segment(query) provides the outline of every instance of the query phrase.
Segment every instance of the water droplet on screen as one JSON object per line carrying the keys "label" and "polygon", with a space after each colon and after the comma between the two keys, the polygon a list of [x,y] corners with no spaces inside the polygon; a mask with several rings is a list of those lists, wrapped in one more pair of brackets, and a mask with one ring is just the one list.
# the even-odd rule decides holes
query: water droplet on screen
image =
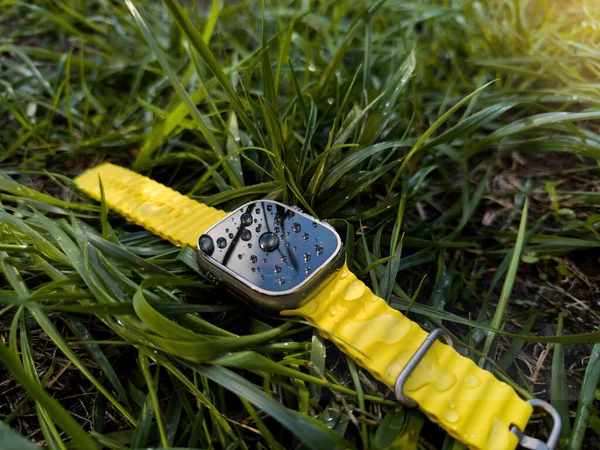
{"label": "water droplet on screen", "polygon": [[257,223],[259,221],[256,219],[254,219],[254,223]]}
{"label": "water droplet on screen", "polygon": [[275,223],[275,224],[280,225],[281,223],[281,217],[280,215],[276,215],[274,219]]}
{"label": "water droplet on screen", "polygon": [[297,247],[295,246],[294,245],[292,250],[295,252],[297,251]]}
{"label": "water droplet on screen", "polygon": [[268,262],[267,258],[263,258],[262,262],[265,264]]}
{"label": "water droplet on screen", "polygon": [[255,229],[256,232],[259,233],[261,229],[260,225],[259,227],[258,225]]}
{"label": "water droplet on screen", "polygon": [[264,251],[269,252],[273,251],[277,249],[279,245],[279,239],[277,235],[272,232],[264,232],[259,238],[259,244],[260,248]]}
{"label": "water droplet on screen", "polygon": [[285,283],[285,279],[284,277],[280,277],[278,280],[278,282],[281,286],[282,285]]}
{"label": "water droplet on screen", "polygon": [[264,280],[265,278],[264,274],[263,276],[262,274],[260,277],[261,280]]}
{"label": "water droplet on screen", "polygon": [[256,272],[256,268],[254,267],[252,267],[251,270],[254,274]]}
{"label": "water droplet on screen", "polygon": [[245,213],[241,215],[240,220],[242,225],[247,226],[251,225],[253,220],[252,216],[248,213]]}
{"label": "water droplet on screen", "polygon": [[274,268],[273,267],[275,273],[277,273],[281,272],[281,266],[279,265],[275,265]]}
{"label": "water droplet on screen", "polygon": [[209,256],[213,255],[214,249],[214,242],[212,238],[212,237],[207,234],[203,234],[199,239],[199,248],[201,251]]}
{"label": "water droplet on screen", "polygon": [[268,212],[271,212],[272,210],[272,205],[268,204],[266,208]]}
{"label": "water droplet on screen", "polygon": [[258,259],[256,255],[251,255],[250,258],[251,263],[256,263]]}
{"label": "water droplet on screen", "polygon": [[233,239],[234,235],[233,233],[229,233],[228,237],[231,239]]}
{"label": "water droplet on screen", "polygon": [[217,242],[217,247],[221,249],[225,248],[227,246],[227,242],[225,238],[223,237],[219,237],[216,242]]}
{"label": "water droplet on screen", "polygon": [[260,209],[258,208],[256,208],[255,211],[256,214],[260,214]]}
{"label": "water droplet on screen", "polygon": [[229,233],[229,228],[226,228],[225,232],[226,230],[226,233]]}
{"label": "water droplet on screen", "polygon": [[280,259],[281,261],[282,262],[286,262],[287,258],[284,254],[283,257],[282,255]]}
{"label": "water droplet on screen", "polygon": [[302,236],[304,240],[308,240],[309,238],[309,234],[305,232]]}
{"label": "water droplet on screen", "polygon": [[243,241],[248,241],[252,238],[252,234],[250,230],[246,229],[244,229],[241,233],[241,237]]}
{"label": "water droplet on screen", "polygon": [[310,267],[306,267],[305,270],[305,274],[308,275],[310,274],[311,270],[311,268]]}
{"label": "water droplet on screen", "polygon": [[318,245],[315,246],[315,251],[317,255],[321,255],[322,254],[324,249],[323,248],[322,246]]}
{"label": "water droplet on screen", "polygon": [[307,262],[311,260],[311,254],[309,253],[304,253],[304,262]]}
{"label": "water droplet on screen", "polygon": [[252,248],[252,243],[248,243],[247,246],[248,248]]}
{"label": "water droplet on screen", "polygon": [[243,258],[242,254],[238,254],[238,259],[242,260],[241,259]]}
{"label": "water droplet on screen", "polygon": [[296,222],[295,221],[292,225],[292,231],[295,233],[299,233],[301,231],[301,227],[300,223]]}
{"label": "water droplet on screen", "polygon": [[274,229],[274,232],[277,233],[280,231],[280,227],[276,226]]}
{"label": "water droplet on screen", "polygon": [[316,222],[312,222],[312,226],[313,228],[317,228],[318,224]]}

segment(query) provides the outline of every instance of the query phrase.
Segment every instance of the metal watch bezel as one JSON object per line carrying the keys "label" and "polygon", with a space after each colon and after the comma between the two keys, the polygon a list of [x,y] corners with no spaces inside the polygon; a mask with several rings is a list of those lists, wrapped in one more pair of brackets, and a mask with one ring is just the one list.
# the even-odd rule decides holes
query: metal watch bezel
{"label": "metal watch bezel", "polygon": [[[293,209],[295,213],[315,222],[331,231],[336,238],[337,247],[330,257],[301,284],[291,289],[283,291],[271,291],[255,286],[233,271],[201,251],[197,243],[198,263],[203,275],[212,282],[222,286],[236,296],[263,310],[278,312],[279,311],[298,308],[321,289],[336,271],[342,268],[345,262],[345,250],[340,237],[335,228],[328,223],[317,219],[310,215],[298,209],[280,202],[269,200],[258,200],[241,205],[238,210],[261,201],[267,201],[281,206],[288,209]],[[207,234],[238,212],[232,212],[204,232]]]}

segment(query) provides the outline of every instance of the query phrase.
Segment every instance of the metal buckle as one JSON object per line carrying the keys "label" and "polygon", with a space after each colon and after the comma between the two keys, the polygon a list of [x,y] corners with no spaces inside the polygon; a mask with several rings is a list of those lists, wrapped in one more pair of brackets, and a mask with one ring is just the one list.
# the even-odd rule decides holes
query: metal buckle
{"label": "metal buckle", "polygon": [[440,327],[432,331],[425,339],[420,346],[409,360],[398,376],[394,388],[397,399],[403,406],[413,408],[417,406],[417,403],[413,400],[406,397],[403,392],[404,386],[408,378],[433,344],[439,337],[443,337],[449,346],[453,347],[453,342],[452,338],[448,332]]}
{"label": "metal buckle", "polygon": [[550,404],[542,400],[536,399],[531,399],[526,402],[533,407],[538,407],[543,409],[550,414],[553,420],[553,426],[548,439],[546,443],[540,440],[524,434],[525,433],[515,426],[512,427],[510,431],[518,437],[520,445],[524,448],[534,450],[554,450],[558,443],[562,426],[562,421],[560,416],[556,409]]}

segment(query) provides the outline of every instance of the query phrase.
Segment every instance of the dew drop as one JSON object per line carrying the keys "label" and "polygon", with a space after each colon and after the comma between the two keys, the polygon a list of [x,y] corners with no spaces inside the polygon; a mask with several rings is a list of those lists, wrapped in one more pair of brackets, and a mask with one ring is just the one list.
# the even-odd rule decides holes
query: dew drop
{"label": "dew drop", "polygon": [[274,268],[273,267],[275,273],[277,273],[281,272],[281,266],[279,265],[275,265]]}
{"label": "dew drop", "polygon": [[268,204],[266,208],[268,212],[271,212],[272,210],[272,205]]}
{"label": "dew drop", "polygon": [[283,277],[279,277],[278,279],[278,283],[281,285],[283,285],[285,282],[285,278]]}
{"label": "dew drop", "polygon": [[248,243],[247,246],[248,248],[252,248],[252,243]]}
{"label": "dew drop", "polygon": [[252,234],[250,230],[246,229],[244,229],[241,234],[241,237],[243,241],[248,241],[252,238]]}
{"label": "dew drop", "polygon": [[219,237],[217,240],[217,247],[221,249],[225,248],[227,246],[227,242],[225,238],[223,237]]}
{"label": "dew drop", "polygon": [[255,211],[256,214],[260,214],[260,209],[258,208],[256,208]]}
{"label": "dew drop", "polygon": [[341,276],[342,279],[346,278],[349,274],[349,271],[345,270],[343,270]]}
{"label": "dew drop", "polygon": [[251,270],[254,274],[256,272],[256,268],[254,267],[252,267]]}
{"label": "dew drop", "polygon": [[445,419],[449,422],[451,423],[455,423],[459,421],[460,417],[460,416],[457,411],[451,410],[447,410],[444,415]]}
{"label": "dew drop", "polygon": [[274,219],[276,225],[280,225],[281,223],[281,217],[280,215],[276,215]]}
{"label": "dew drop", "polygon": [[229,228],[226,228],[225,232],[226,230],[226,233],[229,233],[230,229],[229,231]]}
{"label": "dew drop", "polygon": [[229,233],[228,236],[230,239],[233,239],[234,235],[233,233]]}
{"label": "dew drop", "polygon": [[292,249],[295,253],[297,251],[297,247],[295,246],[294,245]]}
{"label": "dew drop", "polygon": [[365,287],[364,283],[358,281],[354,281],[347,286],[344,295],[344,299],[350,301],[355,300],[359,298],[363,295],[365,291]]}
{"label": "dew drop", "polygon": [[283,257],[282,255],[280,259],[281,261],[281,262],[285,263],[287,259],[287,258],[284,254]]}
{"label": "dew drop", "polygon": [[242,254],[238,254],[238,259],[240,259],[240,261],[243,257],[243,255]]}
{"label": "dew drop", "polygon": [[312,222],[312,226],[313,228],[317,228],[318,224],[316,222]]}
{"label": "dew drop", "polygon": [[311,254],[309,253],[304,253],[304,262],[307,262],[311,260]]}
{"label": "dew drop", "polygon": [[259,233],[261,229],[260,225],[259,227],[258,225],[255,229],[256,232]]}
{"label": "dew drop", "polygon": [[311,269],[310,267],[306,267],[305,270],[305,274],[308,275],[311,273]]}
{"label": "dew drop", "polygon": [[262,262],[266,264],[268,260],[266,259],[268,258],[263,258]]}
{"label": "dew drop", "polygon": [[338,312],[336,307],[332,306],[330,309],[330,311],[332,315],[336,315]]}
{"label": "dew drop", "polygon": [[481,382],[481,380],[476,376],[470,375],[472,376],[468,376],[465,381],[466,386],[472,389],[473,389],[479,386]]}
{"label": "dew drop", "polygon": [[263,276],[262,274],[260,277],[261,280],[264,280],[265,278],[264,274]]}
{"label": "dew drop", "polygon": [[323,247],[319,245],[316,245],[315,247],[315,251],[317,255],[321,255],[323,252]]}
{"label": "dew drop", "polygon": [[303,240],[308,240],[309,238],[309,234],[305,232],[302,236]]}
{"label": "dew drop", "polygon": [[251,225],[253,221],[251,214],[247,213],[245,213],[241,215],[240,220],[242,225],[247,226]]}
{"label": "dew drop", "polygon": [[300,223],[296,222],[295,221],[292,225],[292,231],[295,233],[299,233],[301,231],[301,227]]}

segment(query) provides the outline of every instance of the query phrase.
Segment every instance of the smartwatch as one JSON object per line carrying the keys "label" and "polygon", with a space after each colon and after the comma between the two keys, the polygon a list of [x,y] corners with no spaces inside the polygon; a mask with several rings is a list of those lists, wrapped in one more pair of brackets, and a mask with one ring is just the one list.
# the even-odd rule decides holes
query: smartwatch
{"label": "smartwatch", "polygon": [[[75,179],[76,185],[94,199],[100,200],[103,192],[106,205],[131,221],[179,246],[190,246],[198,250],[198,264],[205,278],[261,310],[285,316],[299,316],[316,327],[321,335],[330,340],[394,392],[399,402],[408,407],[417,407],[452,436],[473,449],[511,450],[519,446],[532,449],[555,449],[561,430],[560,416],[550,404],[537,399],[524,400],[508,385],[454,349],[450,335],[440,328],[429,333],[377,296],[347,268],[342,240],[332,226],[305,213],[296,207],[269,200],[253,201],[227,213],[198,202],[140,174],[109,163],[104,163],[85,172]],[[545,410],[553,418],[553,426],[547,443],[523,433],[535,407]]]}

